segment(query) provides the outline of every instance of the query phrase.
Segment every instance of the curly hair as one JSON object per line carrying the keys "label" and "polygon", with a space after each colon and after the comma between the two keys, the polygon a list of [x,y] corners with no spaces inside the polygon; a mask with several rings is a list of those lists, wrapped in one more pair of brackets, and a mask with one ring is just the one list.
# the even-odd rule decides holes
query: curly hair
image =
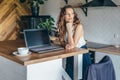
{"label": "curly hair", "polygon": [[77,14],[74,9],[71,5],[67,5],[62,8],[61,9],[59,17],[57,23],[59,34],[59,39],[62,46],[65,47],[65,43],[66,45],[64,37],[66,33],[66,26],[65,28],[66,24],[64,17],[66,13],[66,9],[70,8],[73,9],[74,13],[74,19],[73,24],[75,27],[76,30],[76,25],[80,24],[80,21],[78,17],[77,18]]}

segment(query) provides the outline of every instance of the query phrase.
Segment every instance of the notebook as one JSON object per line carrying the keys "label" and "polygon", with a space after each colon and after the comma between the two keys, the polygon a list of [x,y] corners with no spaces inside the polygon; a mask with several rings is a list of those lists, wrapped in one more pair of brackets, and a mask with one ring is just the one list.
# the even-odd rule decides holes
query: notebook
{"label": "notebook", "polygon": [[44,29],[25,29],[24,32],[24,36],[26,47],[28,47],[30,51],[37,52],[37,53],[41,53],[53,51],[64,49],[63,47],[56,45],[54,45],[51,43],[49,35],[48,30]]}

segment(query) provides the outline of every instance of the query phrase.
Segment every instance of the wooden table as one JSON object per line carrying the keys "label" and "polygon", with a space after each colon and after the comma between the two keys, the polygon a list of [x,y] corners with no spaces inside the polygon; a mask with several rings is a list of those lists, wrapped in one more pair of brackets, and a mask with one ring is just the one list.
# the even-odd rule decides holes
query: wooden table
{"label": "wooden table", "polygon": [[93,51],[106,53],[115,55],[119,55],[120,57],[120,47],[118,48],[117,48],[112,45],[108,45],[99,43],[91,42],[87,42],[87,44],[88,50]]}
{"label": "wooden table", "polygon": [[[76,48],[69,50],[65,50],[67,49],[51,52],[42,54],[34,53],[32,52],[30,55],[21,57],[20,56],[16,56],[12,54],[15,50],[16,52],[18,47],[22,47],[25,46],[24,40],[13,40],[11,41],[1,41],[0,44],[0,56],[1,56],[9,60],[17,63],[16,65],[23,64],[20,66],[24,66],[23,65],[27,68],[28,71],[29,66],[36,64],[48,62],[53,60],[57,60],[68,57],[72,56],[77,57],[78,53],[79,54],[87,53],[89,51],[85,49]],[[77,70],[79,70],[74,68],[74,71],[76,71],[76,74],[74,76],[74,80],[77,80],[78,75],[77,72]],[[23,80],[29,80],[27,79],[32,80],[30,79],[29,79],[28,77]],[[78,64],[73,65],[75,66]],[[27,76],[29,75],[24,75]],[[76,59],[75,61],[77,61]],[[38,80],[37,78],[36,80]]]}
{"label": "wooden table", "polygon": [[99,52],[111,54],[116,55],[120,55],[120,47],[118,48],[117,48],[112,45],[103,44],[94,42],[87,42],[87,46],[89,51],[93,56],[92,60],[93,58],[93,63],[95,63],[95,52]]}

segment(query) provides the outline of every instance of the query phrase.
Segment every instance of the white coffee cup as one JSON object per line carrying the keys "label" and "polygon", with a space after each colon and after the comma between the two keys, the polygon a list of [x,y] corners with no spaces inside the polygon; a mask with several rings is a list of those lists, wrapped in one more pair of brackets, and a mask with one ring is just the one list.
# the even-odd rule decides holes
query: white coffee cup
{"label": "white coffee cup", "polygon": [[25,47],[19,47],[18,50],[18,54],[20,55],[24,55],[29,53],[29,49]]}

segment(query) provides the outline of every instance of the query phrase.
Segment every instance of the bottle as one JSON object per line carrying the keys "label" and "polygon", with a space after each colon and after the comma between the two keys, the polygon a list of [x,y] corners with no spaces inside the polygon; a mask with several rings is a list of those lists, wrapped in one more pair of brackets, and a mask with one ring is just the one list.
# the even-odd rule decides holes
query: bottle
{"label": "bottle", "polygon": [[118,33],[114,33],[114,45],[117,49],[118,48],[120,47],[120,34]]}

